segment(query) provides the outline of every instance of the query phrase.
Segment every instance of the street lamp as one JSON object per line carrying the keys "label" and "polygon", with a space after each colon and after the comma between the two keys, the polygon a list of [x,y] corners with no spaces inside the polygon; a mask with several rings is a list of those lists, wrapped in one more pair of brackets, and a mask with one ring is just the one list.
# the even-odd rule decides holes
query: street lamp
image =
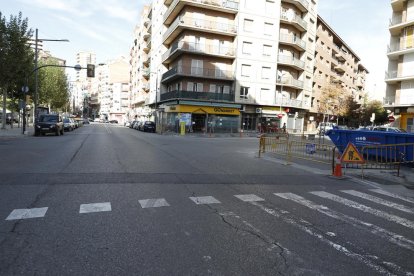
{"label": "street lamp", "polygon": [[63,42],[69,42],[69,40],[67,39],[42,39],[38,38],[38,30],[36,27],[35,34],[35,69],[34,67],[35,73],[35,82],[34,101],[34,113],[37,118],[38,97],[38,69],[37,71],[38,65],[38,42],[48,41]]}

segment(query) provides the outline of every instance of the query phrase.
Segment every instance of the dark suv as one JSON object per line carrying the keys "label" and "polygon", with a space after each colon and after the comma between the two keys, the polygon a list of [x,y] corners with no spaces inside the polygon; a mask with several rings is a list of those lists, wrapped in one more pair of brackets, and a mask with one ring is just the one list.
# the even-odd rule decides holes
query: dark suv
{"label": "dark suv", "polygon": [[38,120],[35,125],[35,136],[37,136],[48,133],[52,133],[56,135],[56,136],[63,135],[64,133],[64,128],[63,121],[61,116],[56,114],[43,114],[39,116]]}

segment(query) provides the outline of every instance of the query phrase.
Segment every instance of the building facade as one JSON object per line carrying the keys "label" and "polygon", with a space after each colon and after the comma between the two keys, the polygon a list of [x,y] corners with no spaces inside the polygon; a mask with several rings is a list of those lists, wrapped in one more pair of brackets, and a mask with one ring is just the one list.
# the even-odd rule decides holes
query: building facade
{"label": "building facade", "polygon": [[317,34],[316,41],[315,60],[313,76],[313,90],[311,102],[307,118],[308,124],[308,130],[312,130],[316,128],[318,123],[323,121],[330,120],[336,123],[338,118],[337,110],[333,104],[331,109],[321,111],[320,106],[324,99],[322,94],[324,87],[332,85],[340,89],[342,95],[338,102],[345,101],[347,96],[352,96],[357,103],[362,104],[366,95],[365,84],[368,71],[360,62],[360,58],[357,55],[327,23],[322,18],[318,16],[317,23]]}
{"label": "building facade", "polygon": [[392,11],[392,15],[389,26],[390,38],[390,43],[388,47],[387,55],[389,60],[388,65],[388,70],[385,76],[385,81],[387,85],[386,92],[386,96],[384,100],[384,106],[395,119],[393,125],[405,129],[409,132],[414,132],[414,0],[391,0]]}
{"label": "building facade", "polygon": [[[317,1],[313,0],[262,0],[258,1],[244,0],[223,1],[219,0],[165,0],[152,2],[151,7],[144,8],[140,23],[135,31],[134,44],[131,50],[131,79],[133,83],[133,105],[147,107],[144,113],[147,118],[157,121],[157,132],[178,132],[182,131],[208,133],[217,132],[262,131],[272,131],[286,124],[287,129],[298,132],[315,128],[311,111],[317,113],[313,106],[319,96],[314,83],[314,75],[316,60],[315,52],[318,35]],[[343,55],[346,63],[351,63],[344,76],[350,78],[343,81],[345,87],[357,95],[362,94],[362,88],[356,84],[358,77],[363,84],[365,79],[361,72],[367,72],[359,62],[359,58],[349,49],[350,55]],[[345,44],[331,29],[327,27],[336,38],[329,42],[333,47],[335,43],[340,47]],[[331,66],[332,59],[337,53],[335,48],[330,55],[329,75],[339,75]],[[145,86],[149,85],[148,94],[141,92]],[[140,49],[146,49],[145,53],[139,53]]]}

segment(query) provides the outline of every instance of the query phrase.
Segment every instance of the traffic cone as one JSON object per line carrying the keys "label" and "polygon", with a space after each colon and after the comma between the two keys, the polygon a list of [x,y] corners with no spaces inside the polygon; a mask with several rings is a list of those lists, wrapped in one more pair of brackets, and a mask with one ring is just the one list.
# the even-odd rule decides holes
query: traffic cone
{"label": "traffic cone", "polygon": [[342,168],[341,161],[339,156],[339,154],[335,160],[335,166],[333,176],[338,178],[342,178]]}

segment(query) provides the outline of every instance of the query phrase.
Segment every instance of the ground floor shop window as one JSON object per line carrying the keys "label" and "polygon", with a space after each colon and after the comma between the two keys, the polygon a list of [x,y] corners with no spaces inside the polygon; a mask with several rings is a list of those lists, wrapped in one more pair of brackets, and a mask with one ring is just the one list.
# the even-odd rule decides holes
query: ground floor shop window
{"label": "ground floor shop window", "polygon": [[257,119],[258,119],[256,114],[243,114],[242,117],[242,126],[241,126],[244,131],[256,131],[258,122]]}
{"label": "ground floor shop window", "polygon": [[208,117],[208,131],[214,133],[237,133],[238,131],[238,127],[239,117],[237,116],[233,116],[217,115],[209,114]]}

